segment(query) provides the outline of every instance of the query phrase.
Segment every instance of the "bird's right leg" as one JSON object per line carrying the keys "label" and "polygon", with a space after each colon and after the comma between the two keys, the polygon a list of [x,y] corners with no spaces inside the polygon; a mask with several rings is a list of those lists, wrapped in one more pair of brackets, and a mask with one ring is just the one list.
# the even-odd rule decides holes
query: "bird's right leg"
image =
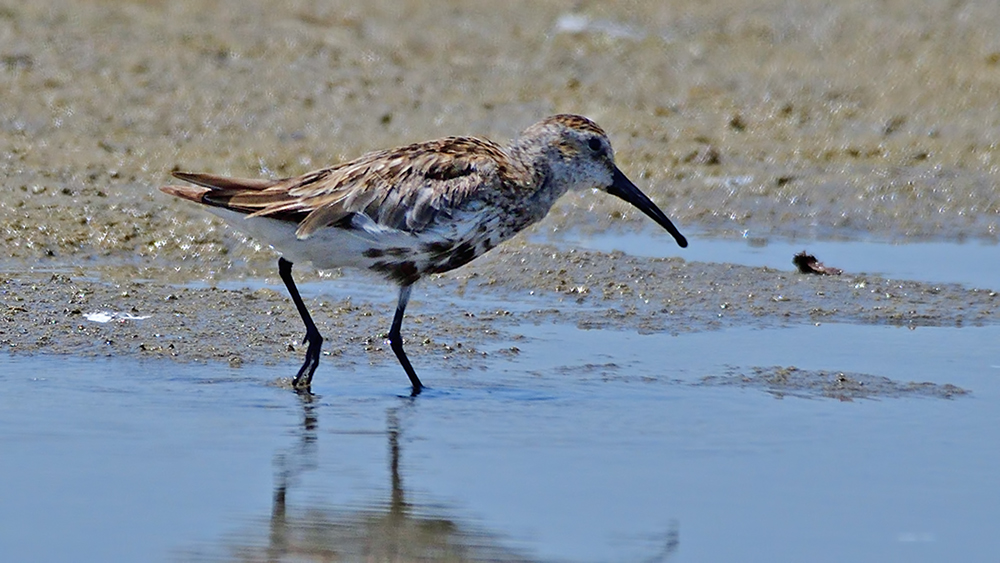
{"label": "bird's right leg", "polygon": [[278,262],[279,274],[287,289],[305,325],[306,333],[303,342],[308,344],[305,360],[293,381],[293,386],[296,391],[310,392],[313,374],[319,363],[321,348],[323,339],[312,319],[296,287],[291,274],[293,263],[280,256]]}
{"label": "bird's right leg", "polygon": [[390,342],[390,346],[411,382],[411,396],[416,396],[421,393],[423,386],[408,359],[403,348],[403,343],[401,335],[401,326],[405,311],[411,292],[412,285],[402,285],[400,289],[396,310],[388,336]]}

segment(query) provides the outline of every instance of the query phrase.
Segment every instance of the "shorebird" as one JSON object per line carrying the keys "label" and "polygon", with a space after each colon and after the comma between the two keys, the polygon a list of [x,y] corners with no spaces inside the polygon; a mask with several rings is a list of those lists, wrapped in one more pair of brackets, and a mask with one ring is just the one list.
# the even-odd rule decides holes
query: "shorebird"
{"label": "shorebird", "polygon": [[238,179],[206,174],[176,172],[172,175],[195,186],[164,186],[161,191],[202,204],[236,228],[279,251],[278,271],[305,325],[306,358],[292,382],[295,390],[310,392],[312,378],[318,364],[323,340],[291,277],[293,263],[310,262],[319,269],[351,267],[374,272],[399,285],[398,301],[387,340],[411,383],[413,396],[424,389],[404,350],[400,329],[413,284],[426,275],[453,270],[473,260],[545,216],[558,198],[571,189],[599,189],[631,203],[670,233],[682,248],[688,243],[663,212],[617,168],[608,136],[596,123],[582,116],[565,114],[549,117],[527,128],[507,146],[476,137],[449,137],[366,154],[353,160],[287,179]]}

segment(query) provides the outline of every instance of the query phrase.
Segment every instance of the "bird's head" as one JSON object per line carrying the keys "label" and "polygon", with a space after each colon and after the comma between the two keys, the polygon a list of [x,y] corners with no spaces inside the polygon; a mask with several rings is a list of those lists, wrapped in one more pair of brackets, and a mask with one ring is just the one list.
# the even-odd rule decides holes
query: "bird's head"
{"label": "bird's head", "polygon": [[687,247],[687,240],[664,214],[615,164],[614,153],[606,133],[593,121],[578,115],[563,114],[550,117],[532,126],[522,134],[522,139],[536,139],[539,145],[544,147],[551,174],[572,189],[599,189],[626,201],[641,211],[670,233],[681,247]]}

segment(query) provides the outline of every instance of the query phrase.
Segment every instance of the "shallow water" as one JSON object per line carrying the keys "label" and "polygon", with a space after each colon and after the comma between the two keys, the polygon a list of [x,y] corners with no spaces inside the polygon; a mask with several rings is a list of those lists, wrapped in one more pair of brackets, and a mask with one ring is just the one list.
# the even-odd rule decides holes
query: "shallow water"
{"label": "shallow water", "polygon": [[631,255],[650,257],[683,256],[687,261],[720,262],[790,271],[795,269],[791,259],[797,253],[807,251],[828,266],[840,268],[848,275],[873,274],[896,280],[914,280],[932,283],[957,283],[974,288],[1000,288],[1000,245],[979,241],[959,242],[925,242],[901,244],[859,240],[845,240],[841,241],[745,236],[741,239],[702,237],[693,232],[691,246],[679,253],[672,238],[650,229],[603,232],[596,236],[579,234],[536,235],[535,240],[555,242],[603,252],[621,251]]}
{"label": "shallow water", "polygon": [[[396,365],[337,372],[334,362],[322,363],[312,404],[268,383],[291,366],[232,368],[153,361],[12,357],[5,361],[0,438],[5,447],[0,476],[7,484],[0,544],[6,560],[257,560],[278,554],[321,553],[351,559],[378,553],[457,553],[459,560],[689,561],[718,560],[904,561],[985,560],[1000,550],[993,528],[998,520],[1000,453],[988,446],[999,440],[1000,364],[997,327],[909,329],[827,325],[773,330],[736,329],[671,337],[548,325],[521,327],[528,338],[517,358],[491,369],[425,374],[436,384],[416,400],[408,399]],[[847,402],[821,398],[776,398],[756,388],[701,385],[701,378],[731,369],[773,365],[866,372],[899,380],[957,384],[973,393],[952,399],[887,397]]]}

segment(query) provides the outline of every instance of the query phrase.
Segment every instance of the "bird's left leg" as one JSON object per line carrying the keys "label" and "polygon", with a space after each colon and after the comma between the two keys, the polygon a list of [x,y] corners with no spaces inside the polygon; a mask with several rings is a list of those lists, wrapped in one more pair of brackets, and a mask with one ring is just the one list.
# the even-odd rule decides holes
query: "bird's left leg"
{"label": "bird's left leg", "polygon": [[301,317],[306,329],[304,341],[308,346],[304,363],[293,380],[293,386],[296,391],[310,392],[313,374],[319,363],[323,339],[312,319],[298,292],[291,274],[293,263],[280,256],[278,261],[279,273]]}

